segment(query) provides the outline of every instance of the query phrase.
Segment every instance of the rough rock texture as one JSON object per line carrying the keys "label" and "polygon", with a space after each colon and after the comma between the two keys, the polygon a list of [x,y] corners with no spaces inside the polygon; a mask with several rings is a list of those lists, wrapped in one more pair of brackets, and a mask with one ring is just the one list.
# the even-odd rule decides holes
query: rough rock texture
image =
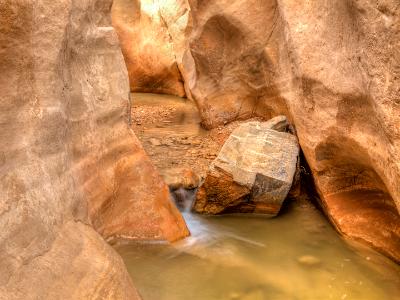
{"label": "rough rock texture", "polygon": [[203,185],[199,189],[194,206],[195,211],[202,213],[216,214],[226,212],[250,212],[277,215],[291,187],[296,170],[299,151],[299,147],[296,137],[289,133],[285,132],[288,124],[285,117],[280,116],[263,123],[257,122],[247,122],[235,129],[224,145],[219,154],[212,164]]}
{"label": "rough rock texture", "polygon": [[113,7],[113,23],[118,33],[128,70],[130,81],[131,91],[136,92],[142,92],[171,94],[183,97],[185,94],[184,85],[181,73],[182,68],[181,64],[186,42],[185,38],[188,21],[188,6],[185,0],[115,0]]}
{"label": "rough rock texture", "polygon": [[[181,217],[166,195],[168,189],[160,180],[126,123],[125,116],[128,93],[128,83],[116,35],[111,26],[110,13],[111,1],[89,0],[38,1],[6,0],[0,2],[0,136],[0,267],[0,299],[139,299],[120,258],[91,227],[92,222],[106,236],[128,234],[130,238],[174,239],[188,233]],[[140,214],[142,226],[132,225]],[[125,224],[118,228],[108,220],[112,217],[115,223]],[[136,212],[128,216],[125,211]],[[148,174],[141,173],[143,167]],[[121,206],[126,210],[121,214]]]}
{"label": "rough rock texture", "polygon": [[[190,43],[190,51],[184,60],[189,75],[188,82],[192,95],[199,107],[205,125],[210,127],[255,114],[267,117],[284,113],[294,125],[303,151],[312,171],[325,210],[339,231],[350,237],[363,240],[394,259],[400,260],[399,228],[400,194],[400,111],[399,95],[400,91],[400,12],[398,0],[369,1],[365,0],[331,1],[316,1],[272,0],[268,1],[216,0],[205,1],[191,0],[190,4],[193,18],[193,38]],[[343,201],[337,206],[334,195],[346,192],[374,195],[374,201],[364,201],[357,197],[359,203],[351,218],[346,216],[354,201]],[[372,212],[374,216],[374,223],[370,217]],[[380,230],[375,229],[378,222]]]}

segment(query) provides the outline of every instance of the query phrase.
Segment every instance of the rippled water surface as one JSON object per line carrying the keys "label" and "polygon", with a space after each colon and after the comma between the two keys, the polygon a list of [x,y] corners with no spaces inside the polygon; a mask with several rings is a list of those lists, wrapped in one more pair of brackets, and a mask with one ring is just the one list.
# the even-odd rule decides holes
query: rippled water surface
{"label": "rippled water surface", "polygon": [[400,299],[400,266],[371,250],[345,242],[318,211],[310,205],[301,205],[291,203],[279,217],[271,219],[260,217],[239,216],[205,217],[185,212],[184,216],[191,231],[192,236],[173,245],[159,244],[141,244],[120,246],[116,248],[122,256],[133,279],[136,286],[145,300],[179,300],[183,299],[214,300],[232,299],[253,300],[285,300],[294,299],[303,300],[332,299],[379,300]]}

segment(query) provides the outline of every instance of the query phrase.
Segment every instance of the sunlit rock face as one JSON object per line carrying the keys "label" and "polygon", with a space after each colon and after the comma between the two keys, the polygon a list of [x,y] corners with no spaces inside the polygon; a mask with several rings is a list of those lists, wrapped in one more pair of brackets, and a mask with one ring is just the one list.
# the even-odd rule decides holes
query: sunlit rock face
{"label": "sunlit rock face", "polygon": [[5,0],[0,3],[0,90],[0,163],[0,299],[139,299],[122,261],[94,229],[92,225],[106,237],[123,236],[129,238],[152,239],[175,239],[187,235],[187,230],[181,217],[166,195],[166,188],[159,178],[135,137],[126,124],[126,107],[129,88],[126,71],[116,35],[111,26],[110,13],[111,1],[98,0],[30,1]]}
{"label": "sunlit rock face", "polygon": [[185,0],[115,0],[113,7],[113,23],[119,36],[129,75],[130,81],[131,91],[136,92],[143,92],[169,94],[185,97],[185,92],[183,80],[181,72],[182,70],[181,63],[186,41],[186,29],[189,21],[188,6]]}
{"label": "sunlit rock face", "polygon": [[[296,128],[300,143],[312,171],[323,207],[337,228],[346,235],[368,243],[394,259],[400,260],[400,185],[398,179],[400,175],[400,71],[399,64],[400,22],[398,1],[332,1],[328,2],[284,0],[258,1],[190,0],[193,28],[189,53],[185,56],[184,65],[189,75],[187,81],[193,97],[199,107],[204,124],[209,128],[240,118],[258,115],[268,118],[278,114],[285,114]],[[351,192],[351,199],[357,199],[356,203],[348,200]]]}

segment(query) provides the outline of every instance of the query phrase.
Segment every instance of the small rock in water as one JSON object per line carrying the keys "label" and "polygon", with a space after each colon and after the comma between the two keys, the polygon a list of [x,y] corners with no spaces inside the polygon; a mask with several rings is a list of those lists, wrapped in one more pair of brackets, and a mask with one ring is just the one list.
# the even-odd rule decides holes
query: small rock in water
{"label": "small rock in water", "polygon": [[313,266],[317,265],[321,263],[320,259],[314,256],[310,255],[305,255],[298,258],[297,257],[297,261],[301,264],[309,266]]}

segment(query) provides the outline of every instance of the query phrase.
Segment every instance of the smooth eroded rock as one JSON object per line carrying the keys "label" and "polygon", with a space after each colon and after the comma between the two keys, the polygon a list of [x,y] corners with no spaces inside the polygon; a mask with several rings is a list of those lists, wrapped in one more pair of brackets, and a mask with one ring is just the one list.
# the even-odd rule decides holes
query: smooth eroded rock
{"label": "smooth eroded rock", "polygon": [[181,44],[185,42],[185,31],[188,20],[187,7],[185,1],[170,0],[166,1],[150,0],[115,0],[113,6],[113,23],[118,33],[129,74],[131,91],[136,92],[156,93],[177,95],[181,97],[185,96],[185,92],[184,85],[180,69],[181,60],[180,58]]}
{"label": "smooth eroded rock", "polygon": [[295,136],[284,131],[288,125],[285,117],[277,117],[267,122],[250,122],[242,124],[233,132],[224,145],[217,157],[212,164],[204,182],[199,191],[194,206],[194,210],[201,213],[216,214],[230,212],[250,212],[277,215],[283,202],[288,194],[292,184],[296,168],[299,152],[298,142]]}
{"label": "smooth eroded rock", "polygon": [[0,285],[0,299],[107,299],[123,299],[130,300],[141,299],[137,291],[133,289],[131,279],[120,256],[89,226],[79,222],[70,221],[61,228],[57,237],[45,255],[40,255],[30,260],[18,270],[4,286]]}
{"label": "smooth eroded rock", "polygon": [[267,0],[263,1],[255,0],[211,0],[207,1],[189,0],[193,25],[189,41],[189,50],[185,54],[183,61],[186,76],[185,77],[191,95],[198,105],[204,127],[213,128],[231,121],[248,118],[259,115],[269,119],[275,116],[284,114],[289,115],[285,101],[280,94],[280,87],[277,83],[276,78],[280,71],[278,64],[282,57],[287,58],[286,53],[279,50],[280,38],[282,31],[282,21],[279,6],[276,0]]}
{"label": "smooth eroded rock", "polygon": [[97,0],[24,1],[6,0],[0,2],[0,129],[0,299],[135,299],[139,298],[122,261],[112,248],[108,246],[98,232],[108,238],[122,236],[130,238],[173,240],[188,234],[184,221],[170,200],[168,189],[144,152],[135,136],[128,126],[126,113],[129,88],[127,75],[117,37],[111,25],[110,11],[111,1]]}
{"label": "smooth eroded rock", "polygon": [[400,218],[393,201],[389,195],[378,190],[374,191],[361,189],[336,193],[328,196],[324,198],[325,208],[334,221],[335,226],[340,229],[345,236],[350,236],[354,239],[366,242],[372,247],[378,250],[383,250],[386,255],[393,258],[400,263]]}

